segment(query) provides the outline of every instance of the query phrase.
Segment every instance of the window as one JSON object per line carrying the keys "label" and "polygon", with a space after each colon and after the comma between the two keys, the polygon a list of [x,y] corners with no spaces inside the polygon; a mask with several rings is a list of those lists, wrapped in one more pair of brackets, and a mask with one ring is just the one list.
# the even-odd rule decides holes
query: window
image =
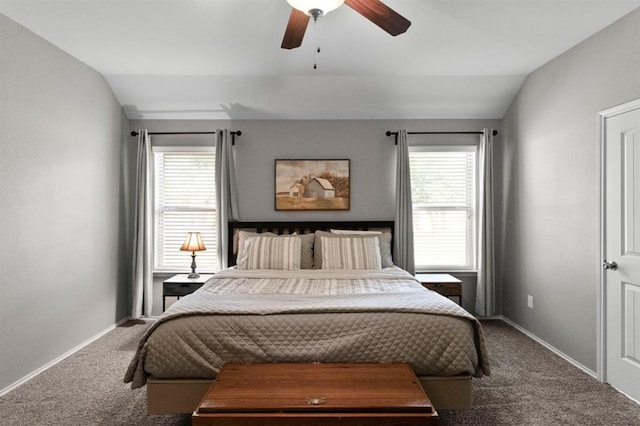
{"label": "window", "polygon": [[188,231],[200,232],[207,250],[196,253],[197,272],[217,270],[217,227],[215,193],[215,153],[213,147],[153,147],[154,165],[154,270],[162,272],[190,271],[191,258],[189,252],[180,251],[180,247],[186,238]]}
{"label": "window", "polygon": [[422,146],[410,148],[410,162],[412,193],[415,265],[417,270],[435,270],[439,269],[456,270],[474,269],[475,265],[476,182],[476,146],[460,145],[456,146]]}

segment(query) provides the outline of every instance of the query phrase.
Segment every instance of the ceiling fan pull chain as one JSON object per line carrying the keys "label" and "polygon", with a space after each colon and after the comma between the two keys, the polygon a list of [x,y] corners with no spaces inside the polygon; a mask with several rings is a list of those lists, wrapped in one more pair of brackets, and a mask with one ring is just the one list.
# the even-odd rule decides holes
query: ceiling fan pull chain
{"label": "ceiling fan pull chain", "polygon": [[318,68],[318,54],[319,54],[321,50],[319,44],[319,36],[318,17],[322,15],[314,14],[313,13],[314,23],[314,37],[316,44],[316,49],[314,53],[314,63],[313,68],[314,70]]}

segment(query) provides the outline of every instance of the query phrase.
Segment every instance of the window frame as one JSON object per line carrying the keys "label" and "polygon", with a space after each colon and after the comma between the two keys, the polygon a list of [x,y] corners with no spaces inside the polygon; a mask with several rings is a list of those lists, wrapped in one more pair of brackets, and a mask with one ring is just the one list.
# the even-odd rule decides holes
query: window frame
{"label": "window frame", "polygon": [[[472,200],[469,206],[461,207],[452,206],[448,207],[426,207],[416,208],[415,200],[412,199],[412,204],[413,216],[416,211],[469,211],[467,219],[467,225],[470,229],[467,238],[466,256],[467,262],[465,265],[438,264],[434,265],[428,265],[420,264],[416,256],[415,261],[415,267],[417,272],[461,272],[473,273],[477,272],[478,211],[479,207],[479,160],[478,156],[479,146],[479,142],[467,142],[462,140],[454,142],[425,142],[410,144],[409,149],[409,158],[413,152],[471,152],[474,154],[471,186],[472,196]],[[415,226],[414,228],[414,245],[415,243]],[[413,181],[412,183],[412,196],[413,194]]]}
{"label": "window frame", "polygon": [[[170,274],[190,272],[190,253],[185,251],[185,256],[184,267],[157,265],[156,261],[159,255],[156,250],[158,234],[158,230],[156,225],[157,221],[158,209],[156,209],[156,192],[157,186],[156,155],[159,153],[182,153],[186,154],[195,153],[209,153],[214,154],[214,162],[215,160],[215,145],[170,145],[161,144],[152,146],[152,182],[153,234],[153,274]],[[212,241],[204,240],[207,251],[213,250],[215,256],[214,261],[215,266],[211,267],[198,265],[197,270],[198,273],[215,273],[217,270],[217,255],[215,246]],[[214,196],[214,206],[211,208],[178,208],[172,207],[163,211],[212,211],[217,214],[215,198],[215,162],[214,164],[214,180],[213,184]],[[214,228],[217,228],[217,223],[214,223]],[[196,264],[198,254],[196,252]],[[185,232],[185,239],[187,235]]]}

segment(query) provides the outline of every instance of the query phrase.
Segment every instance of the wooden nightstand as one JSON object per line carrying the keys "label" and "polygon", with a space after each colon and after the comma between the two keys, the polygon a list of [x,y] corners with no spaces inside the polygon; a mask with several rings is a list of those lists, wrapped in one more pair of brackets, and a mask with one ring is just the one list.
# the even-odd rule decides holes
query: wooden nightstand
{"label": "wooden nightstand", "polygon": [[416,273],[415,275],[416,279],[420,281],[423,286],[429,289],[437,292],[447,297],[457,297],[460,305],[462,305],[462,281],[449,274],[421,273]]}
{"label": "wooden nightstand", "polygon": [[177,274],[163,281],[163,305],[162,309],[164,313],[166,297],[177,297],[178,299],[182,296],[192,293],[199,288],[209,279],[215,275],[211,274],[202,274],[197,278],[188,278],[188,274]]}

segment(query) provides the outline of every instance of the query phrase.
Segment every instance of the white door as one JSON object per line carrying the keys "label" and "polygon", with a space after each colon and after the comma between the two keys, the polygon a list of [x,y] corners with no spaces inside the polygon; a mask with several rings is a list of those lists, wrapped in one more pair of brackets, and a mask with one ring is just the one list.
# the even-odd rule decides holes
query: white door
{"label": "white door", "polygon": [[601,113],[603,145],[603,246],[603,272],[602,279],[604,303],[604,369],[604,380],[635,399],[640,401],[640,100]]}

